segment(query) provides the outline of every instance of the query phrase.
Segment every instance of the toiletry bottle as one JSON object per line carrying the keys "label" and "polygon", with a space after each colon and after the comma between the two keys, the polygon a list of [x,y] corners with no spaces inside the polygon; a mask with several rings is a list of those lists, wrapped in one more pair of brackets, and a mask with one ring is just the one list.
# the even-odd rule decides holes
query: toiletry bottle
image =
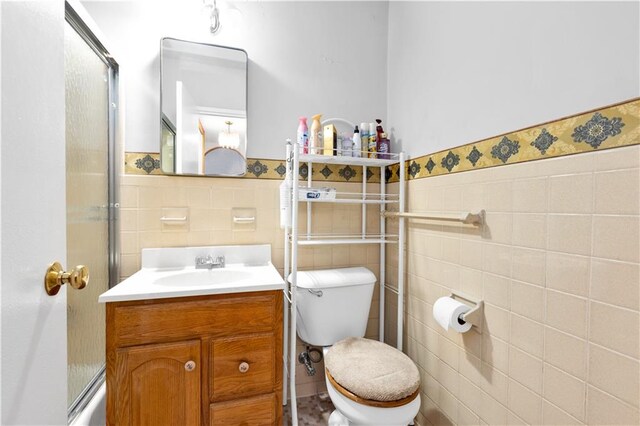
{"label": "toiletry bottle", "polygon": [[377,119],[375,120],[377,124],[376,129],[377,138],[379,139],[381,138],[384,131],[381,124],[382,122],[382,120],[381,119]]}
{"label": "toiletry bottle", "polygon": [[299,151],[304,154],[309,154],[308,146],[309,140],[308,136],[307,117],[299,117],[299,123],[297,131],[297,142]]}
{"label": "toiletry bottle", "polygon": [[317,114],[312,116],[312,120],[311,131],[309,141],[309,153],[312,154],[318,155],[322,154],[323,148],[322,126],[320,120],[323,114]]}
{"label": "toiletry bottle", "polygon": [[353,139],[353,157],[361,157],[362,145],[360,131],[357,125],[356,125],[354,130]]}
{"label": "toiletry bottle", "polygon": [[353,144],[352,137],[345,132],[345,133],[342,134],[341,147],[341,155],[346,156],[352,156],[353,150]]}
{"label": "toiletry bottle", "polygon": [[368,157],[371,158],[377,158],[377,135],[376,130],[375,123],[369,123],[369,127],[368,150]]}
{"label": "toiletry bottle", "polygon": [[[358,147],[358,151],[363,151],[361,150],[367,151],[368,149],[369,133],[369,124],[367,123],[361,123],[360,126],[360,132],[361,144],[359,149]],[[362,157],[362,152],[358,152],[357,156],[356,154],[355,156],[355,152],[353,156]]]}
{"label": "toiletry bottle", "polygon": [[379,141],[378,142],[378,154],[379,158],[384,159],[390,159],[390,142],[388,138],[386,133],[381,133],[381,136]]}

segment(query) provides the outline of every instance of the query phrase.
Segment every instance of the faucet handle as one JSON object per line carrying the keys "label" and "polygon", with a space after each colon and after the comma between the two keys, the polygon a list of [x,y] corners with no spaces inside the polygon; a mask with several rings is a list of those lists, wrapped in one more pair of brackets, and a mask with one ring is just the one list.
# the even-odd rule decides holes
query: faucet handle
{"label": "faucet handle", "polygon": [[215,262],[219,264],[223,267],[225,266],[225,256],[221,255],[223,256],[217,256],[215,260]]}

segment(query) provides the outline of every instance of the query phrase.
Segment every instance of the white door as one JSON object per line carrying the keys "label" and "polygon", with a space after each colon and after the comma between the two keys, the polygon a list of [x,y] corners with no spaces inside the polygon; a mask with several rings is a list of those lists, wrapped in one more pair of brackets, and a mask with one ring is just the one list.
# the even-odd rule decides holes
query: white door
{"label": "white door", "polygon": [[[2,132],[1,171],[2,181],[0,298],[2,311],[1,388],[0,424],[67,424],[67,407],[81,405],[86,390],[102,376],[105,352],[104,333],[105,327],[104,306],[97,303],[98,295],[108,289],[110,276],[117,276],[114,265],[110,264],[115,223],[110,201],[115,189],[109,170],[113,161],[113,150],[109,145],[112,119],[110,86],[115,85],[117,65],[84,41],[91,38],[81,28],[84,24],[69,10],[74,27],[64,21],[64,4],[56,0],[42,3],[4,3],[0,8],[2,47]],[[78,264],[85,264],[91,272],[91,282],[82,292],[64,287],[54,295],[46,295],[43,283],[46,267],[56,260],[68,271]],[[61,25],[63,30],[63,45],[59,37]]]}
{"label": "white door", "polygon": [[67,421],[67,354],[66,333],[67,288],[63,288],[55,297],[48,296],[43,289],[43,279],[47,265],[56,260],[69,267],[66,262],[65,151],[64,34],[64,1],[5,2],[0,4],[1,79],[0,218],[0,296],[1,317],[0,376],[1,390],[0,423],[4,425],[21,424],[65,425]]}

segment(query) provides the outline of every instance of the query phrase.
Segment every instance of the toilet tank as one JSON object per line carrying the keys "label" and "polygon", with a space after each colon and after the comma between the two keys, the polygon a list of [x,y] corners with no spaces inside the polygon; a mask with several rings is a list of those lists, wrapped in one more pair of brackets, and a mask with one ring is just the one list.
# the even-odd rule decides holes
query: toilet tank
{"label": "toilet tank", "polygon": [[347,268],[297,272],[297,334],[306,343],[316,346],[329,346],[347,337],[364,337],[366,330],[376,276],[369,269],[362,267]]}

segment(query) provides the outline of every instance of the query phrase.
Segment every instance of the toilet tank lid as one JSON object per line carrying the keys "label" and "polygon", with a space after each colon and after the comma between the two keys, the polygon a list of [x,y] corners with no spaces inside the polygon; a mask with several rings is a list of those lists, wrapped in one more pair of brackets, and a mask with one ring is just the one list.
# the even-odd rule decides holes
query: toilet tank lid
{"label": "toilet tank lid", "polygon": [[[323,270],[303,271],[297,272],[297,286],[303,288],[328,288],[374,284],[376,281],[376,277],[369,269],[362,267],[350,267],[352,268],[329,269]],[[291,275],[289,275],[289,282],[291,282]]]}

